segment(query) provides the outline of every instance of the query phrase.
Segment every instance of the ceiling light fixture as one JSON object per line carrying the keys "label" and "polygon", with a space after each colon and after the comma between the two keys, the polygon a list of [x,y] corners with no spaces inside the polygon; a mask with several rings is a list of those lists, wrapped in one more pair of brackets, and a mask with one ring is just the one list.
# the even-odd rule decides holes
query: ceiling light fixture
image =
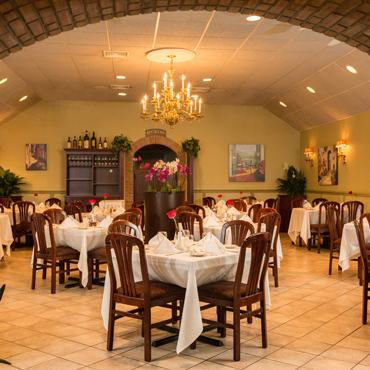
{"label": "ceiling light fixture", "polygon": [[0,85],[4,83],[9,79],[5,78],[0,81]]}
{"label": "ceiling light fixture", "polygon": [[126,77],[124,76],[116,76],[117,79],[126,79]]}
{"label": "ceiling light fixture", "polygon": [[284,102],[281,101],[278,103],[284,107],[288,107],[287,106]]}
{"label": "ceiling light fixture", "polygon": [[[182,87],[179,93],[175,94],[174,89],[173,75],[175,71],[173,68],[173,60],[177,55],[171,54],[166,56],[170,59],[170,69],[167,71],[169,75],[169,82],[168,79],[167,73],[164,74],[164,89],[159,93],[157,93],[157,85],[154,83],[153,87],[154,91],[153,97],[150,103],[154,108],[154,113],[150,114],[147,108],[147,98],[146,94],[142,101],[143,107],[143,112],[141,115],[145,122],[147,118],[152,118],[156,124],[160,121],[167,124],[172,128],[177,124],[181,124],[184,119],[191,122],[194,118],[202,119],[201,110],[202,100],[191,96],[190,82],[185,90],[185,75],[182,76]],[[199,107],[196,106],[198,102]]]}
{"label": "ceiling light fixture", "polygon": [[315,93],[315,90],[312,88],[307,86],[307,90],[312,93]]}
{"label": "ceiling light fixture", "polygon": [[119,96],[126,96],[128,94],[124,93],[118,93]]}
{"label": "ceiling light fixture", "polygon": [[351,66],[348,65],[347,64],[346,69],[352,73],[356,74],[357,72],[357,70]]}
{"label": "ceiling light fixture", "polygon": [[248,21],[257,21],[261,19],[261,17],[259,16],[250,16],[245,19]]}
{"label": "ceiling light fixture", "polygon": [[19,99],[20,102],[25,101],[23,100],[27,99],[28,96],[26,95]]}
{"label": "ceiling light fixture", "polygon": [[212,80],[212,78],[206,78],[202,80],[205,82],[213,81]]}

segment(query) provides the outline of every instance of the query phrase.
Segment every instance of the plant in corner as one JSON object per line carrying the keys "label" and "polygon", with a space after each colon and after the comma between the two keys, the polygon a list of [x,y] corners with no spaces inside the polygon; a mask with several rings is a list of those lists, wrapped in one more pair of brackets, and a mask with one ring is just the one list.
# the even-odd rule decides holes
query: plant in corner
{"label": "plant in corner", "polygon": [[126,155],[132,150],[132,146],[133,142],[128,139],[127,136],[123,136],[123,134],[122,134],[114,137],[114,139],[111,144],[112,154],[114,154],[116,156],[118,155],[120,148],[121,150],[122,148]]}
{"label": "plant in corner", "polygon": [[281,183],[278,187],[279,191],[285,194],[290,194],[293,199],[293,195],[303,195],[306,187],[307,180],[302,171],[297,171],[293,166],[289,166],[287,173],[287,179],[283,179],[279,178],[277,180]]}
{"label": "plant in corner", "polygon": [[25,183],[21,181],[25,178],[16,175],[12,172],[9,171],[11,170],[5,170],[0,165],[0,196],[10,198],[11,195],[14,194],[20,193],[21,189],[20,190],[19,185],[24,185]]}
{"label": "plant in corner", "polygon": [[201,149],[199,144],[199,140],[192,137],[192,139],[184,140],[186,141],[181,142],[183,150],[184,150],[191,159],[193,157],[197,159],[198,153]]}

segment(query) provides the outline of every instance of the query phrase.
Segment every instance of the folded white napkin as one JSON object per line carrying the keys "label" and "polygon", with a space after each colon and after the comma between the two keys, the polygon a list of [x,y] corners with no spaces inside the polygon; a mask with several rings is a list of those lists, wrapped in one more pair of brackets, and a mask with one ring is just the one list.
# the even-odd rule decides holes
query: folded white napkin
{"label": "folded white napkin", "polygon": [[160,233],[158,233],[158,234],[151,238],[148,243],[150,247],[154,247],[153,248],[158,246],[160,242],[164,239],[164,235]]}
{"label": "folded white napkin", "polygon": [[206,209],[205,207],[205,215],[208,216],[211,214],[215,214],[214,213],[208,206]]}
{"label": "folded white napkin", "polygon": [[112,222],[113,220],[113,218],[109,216],[107,216],[103,221],[102,220],[98,226],[99,227],[104,228],[108,228]]}
{"label": "folded white napkin", "polygon": [[220,205],[217,209],[217,215],[224,215],[227,211],[227,206],[225,205]]}
{"label": "folded white napkin", "polygon": [[59,228],[66,229],[70,228],[74,228],[76,227],[76,223],[70,218],[68,217],[60,224]]}
{"label": "folded white napkin", "polygon": [[95,215],[101,215],[103,214],[101,210],[98,206],[94,206],[93,209]]}
{"label": "folded white napkin", "polygon": [[213,213],[203,219],[203,225],[204,227],[219,226],[219,223],[216,215],[212,212]]}
{"label": "folded white napkin", "polygon": [[37,206],[40,208],[45,208],[45,204],[42,202]]}
{"label": "folded white napkin", "polygon": [[113,212],[114,216],[115,215],[123,214],[125,211],[125,210],[121,205],[118,209]]}
{"label": "folded white napkin", "polygon": [[247,215],[243,215],[240,219],[241,220],[249,222],[253,225],[254,224],[252,219]]}
{"label": "folded white napkin", "polygon": [[219,254],[228,254],[227,250],[223,244],[211,233],[207,233],[207,235],[199,242],[197,244],[203,243],[202,251],[206,253]]}
{"label": "folded white napkin", "polygon": [[61,209],[59,210],[63,209],[56,204],[54,204],[49,208],[54,209]]}
{"label": "folded white napkin", "polygon": [[231,207],[227,212],[227,214],[240,214],[240,210],[239,212],[235,207]]}
{"label": "folded white napkin", "polygon": [[222,206],[226,205],[226,202],[223,200],[221,200],[217,202],[216,207]]}
{"label": "folded white napkin", "polygon": [[321,203],[320,203],[313,208],[315,210],[319,210],[320,206]]}
{"label": "folded white napkin", "polygon": [[306,209],[311,209],[312,207],[310,203],[308,202],[307,202],[303,204],[303,208]]}
{"label": "folded white napkin", "polygon": [[165,237],[162,234],[162,239],[159,243],[152,251],[153,254],[163,254],[174,253],[178,253],[180,252],[179,250],[175,248],[174,244]]}
{"label": "folded white napkin", "polygon": [[72,220],[75,224],[75,225],[79,226],[80,224],[80,222],[75,219],[71,214],[70,216],[67,217]]}

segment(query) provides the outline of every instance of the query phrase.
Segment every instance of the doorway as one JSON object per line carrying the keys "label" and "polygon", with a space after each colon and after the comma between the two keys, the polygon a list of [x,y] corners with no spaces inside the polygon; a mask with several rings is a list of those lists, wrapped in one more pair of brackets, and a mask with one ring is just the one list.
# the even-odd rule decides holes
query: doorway
{"label": "doorway", "polygon": [[[176,159],[177,155],[173,150],[166,146],[157,144],[151,144],[153,145],[148,145],[141,148],[134,154],[135,158],[142,157],[142,162],[138,161],[134,162],[134,201],[140,200],[144,200],[144,192],[147,190],[148,184],[145,180],[145,176],[148,172],[148,170],[140,169],[140,164],[144,162],[145,163],[150,163],[150,168],[160,159],[165,162],[170,162]],[[169,176],[168,180],[171,181],[170,176]]]}

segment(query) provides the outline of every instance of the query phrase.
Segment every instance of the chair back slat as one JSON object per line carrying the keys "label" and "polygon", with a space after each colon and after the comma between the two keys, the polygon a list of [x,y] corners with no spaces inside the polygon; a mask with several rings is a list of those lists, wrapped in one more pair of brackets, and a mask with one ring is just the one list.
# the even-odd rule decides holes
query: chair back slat
{"label": "chair back slat", "polygon": [[262,205],[260,204],[255,204],[251,206],[248,211],[248,216],[252,219],[254,223],[258,222],[257,216],[258,212],[262,207]]}
{"label": "chair back slat", "polygon": [[[343,203],[342,203],[340,208],[340,212],[342,223],[344,223],[344,213],[346,208],[347,210],[347,214],[348,216],[346,220],[347,223],[353,221],[359,217],[364,213],[364,205],[362,202],[356,201],[348,201]],[[359,214],[358,216],[358,212],[359,210]]]}
{"label": "chair back slat", "polygon": [[31,217],[31,226],[33,239],[34,251],[35,254],[48,254],[48,248],[46,235],[45,226],[48,226],[49,238],[50,240],[51,254],[54,255],[56,254],[56,246],[55,242],[52,222],[50,218],[46,215],[38,213],[34,213]]}
{"label": "chair back slat", "polygon": [[331,240],[333,242],[338,239],[341,238],[342,234],[342,222],[341,222],[339,209],[334,206],[329,206],[326,213],[327,219]]}
{"label": "chair back slat", "polygon": [[82,212],[86,212],[86,207],[84,203],[81,201],[75,200],[70,203],[71,204],[78,206],[81,211]]}
{"label": "chair back slat", "polygon": [[182,212],[176,215],[176,219],[180,224],[181,222],[183,230],[189,230],[190,234],[194,235],[194,222],[197,221],[199,222],[199,230],[200,238],[202,238],[203,230],[203,221],[201,216],[191,212]]}
{"label": "chair back slat", "polygon": [[[43,214],[48,216],[51,220],[53,224],[59,224],[68,217],[65,211],[57,209],[48,209],[43,212]],[[63,219],[62,217],[63,215]]]}
{"label": "chair back slat", "polygon": [[108,228],[108,233],[120,233],[129,235],[133,235],[137,237],[139,237],[139,232],[138,228],[135,224],[128,221],[122,220],[116,220],[118,221],[113,221],[111,225]]}
{"label": "chair back slat", "polygon": [[272,208],[277,209],[277,203],[278,199],[276,198],[277,199],[271,198],[267,199],[264,202],[263,208]]}
{"label": "chair back slat", "polygon": [[364,271],[365,276],[369,276],[370,251],[366,246],[365,236],[364,231],[364,220],[368,221],[368,225],[370,225],[370,213],[365,213],[361,216],[359,221],[355,220],[354,221],[355,228],[358,242],[360,248],[362,264],[363,265]]}
{"label": "chair back slat", "polygon": [[[240,251],[239,258],[235,280],[234,291],[234,300],[240,299],[241,295],[248,296],[255,294],[264,289],[264,283],[266,276],[271,248],[271,233],[263,232],[261,233],[257,233],[247,238],[242,245]],[[250,268],[245,290],[241,291],[241,286],[245,263],[245,259],[247,250],[250,251],[251,257]]]}
{"label": "chair back slat", "polygon": [[[340,204],[337,202],[329,201],[327,202],[322,202],[319,207],[319,219],[318,224],[321,225],[327,225],[328,223],[326,215],[327,211],[329,206],[332,206],[340,210]],[[325,210],[325,214],[324,212],[325,218],[325,224],[323,221],[323,210]]]}
{"label": "chair back slat", "polygon": [[[194,204],[188,203],[187,206],[188,207],[192,209],[196,214],[200,214],[204,219],[206,217],[206,213],[204,207],[200,206],[196,204]],[[177,213],[177,208],[176,211]]]}
{"label": "chair back slat", "polygon": [[52,206],[53,204],[57,204],[60,208],[62,203],[60,199],[56,198],[50,198],[45,201],[45,205]]}
{"label": "chair back slat", "polygon": [[139,200],[132,203],[132,208],[137,208],[142,205],[144,205],[144,201],[143,200]]}
{"label": "chair back slat", "polygon": [[298,208],[303,208],[303,204],[304,200],[303,198],[296,198],[291,201],[291,209]]}
{"label": "chair back slat", "polygon": [[251,202],[256,201],[258,201],[256,200],[258,199],[253,196],[244,196],[246,197],[242,197],[241,199],[246,201],[248,205],[252,205],[253,203]]}
{"label": "chair back slat", "polygon": [[314,207],[320,203],[327,202],[328,202],[328,199],[324,198],[315,198],[312,202],[311,204],[313,208]]}
{"label": "chair back slat", "polygon": [[244,212],[248,211],[247,210],[247,205],[243,200],[239,199],[230,199],[227,203],[231,201],[232,203],[231,205],[236,209],[239,211]]}
{"label": "chair back slat", "polygon": [[[203,206],[207,206],[211,208],[212,207],[212,203],[208,198],[204,197],[202,200],[203,202]],[[186,203],[185,203],[186,205],[188,204]]]}
{"label": "chair back slat", "polygon": [[82,217],[81,210],[75,203],[70,203],[72,204],[66,204],[64,208],[65,211],[68,216],[73,216],[77,221],[81,222],[83,221]]}
{"label": "chair back slat", "polygon": [[11,199],[4,197],[0,197],[0,204],[4,206],[6,208],[10,208],[10,204],[12,203]]}
{"label": "chair back slat", "polygon": [[221,231],[221,237],[220,239],[221,243],[225,244],[227,230],[231,231],[231,244],[241,246],[246,238],[254,233],[254,226],[247,221],[239,220],[231,221],[224,224]]}
{"label": "chair back slat", "polygon": [[269,214],[270,213],[277,213],[277,210],[273,208],[265,207],[267,208],[262,208],[259,210],[258,210],[256,218],[257,218],[257,222],[262,216]]}
{"label": "chair back slat", "polygon": [[128,212],[137,214],[138,218],[138,222],[137,226],[142,226],[142,213],[140,209],[138,208],[130,208],[126,210],[125,213],[127,212],[128,214]]}
{"label": "chair back slat", "polygon": [[135,226],[139,226],[140,224],[140,218],[138,214],[132,212],[128,212],[126,211],[125,213],[118,215],[113,218],[113,222],[120,221],[127,221],[135,225]]}
{"label": "chair back slat", "polygon": [[[29,210],[31,207],[31,214],[35,214],[35,206],[32,202],[24,201],[20,201],[13,204],[13,223],[15,227],[19,230],[23,230],[30,229],[31,225],[30,224],[29,218],[30,214]],[[17,208],[19,212],[19,222],[17,222],[16,212]]]}
{"label": "chair back slat", "polygon": [[280,232],[281,218],[280,214],[276,212],[271,212],[259,218],[257,229],[257,233],[263,232],[262,231],[262,225],[265,224],[265,232],[266,232],[270,233],[271,237],[271,249],[276,251],[279,232]]}
{"label": "chair back slat", "polygon": [[192,207],[188,206],[180,206],[178,207],[177,207],[175,211],[176,211],[176,214],[184,212],[187,212],[196,213],[194,209]]}

